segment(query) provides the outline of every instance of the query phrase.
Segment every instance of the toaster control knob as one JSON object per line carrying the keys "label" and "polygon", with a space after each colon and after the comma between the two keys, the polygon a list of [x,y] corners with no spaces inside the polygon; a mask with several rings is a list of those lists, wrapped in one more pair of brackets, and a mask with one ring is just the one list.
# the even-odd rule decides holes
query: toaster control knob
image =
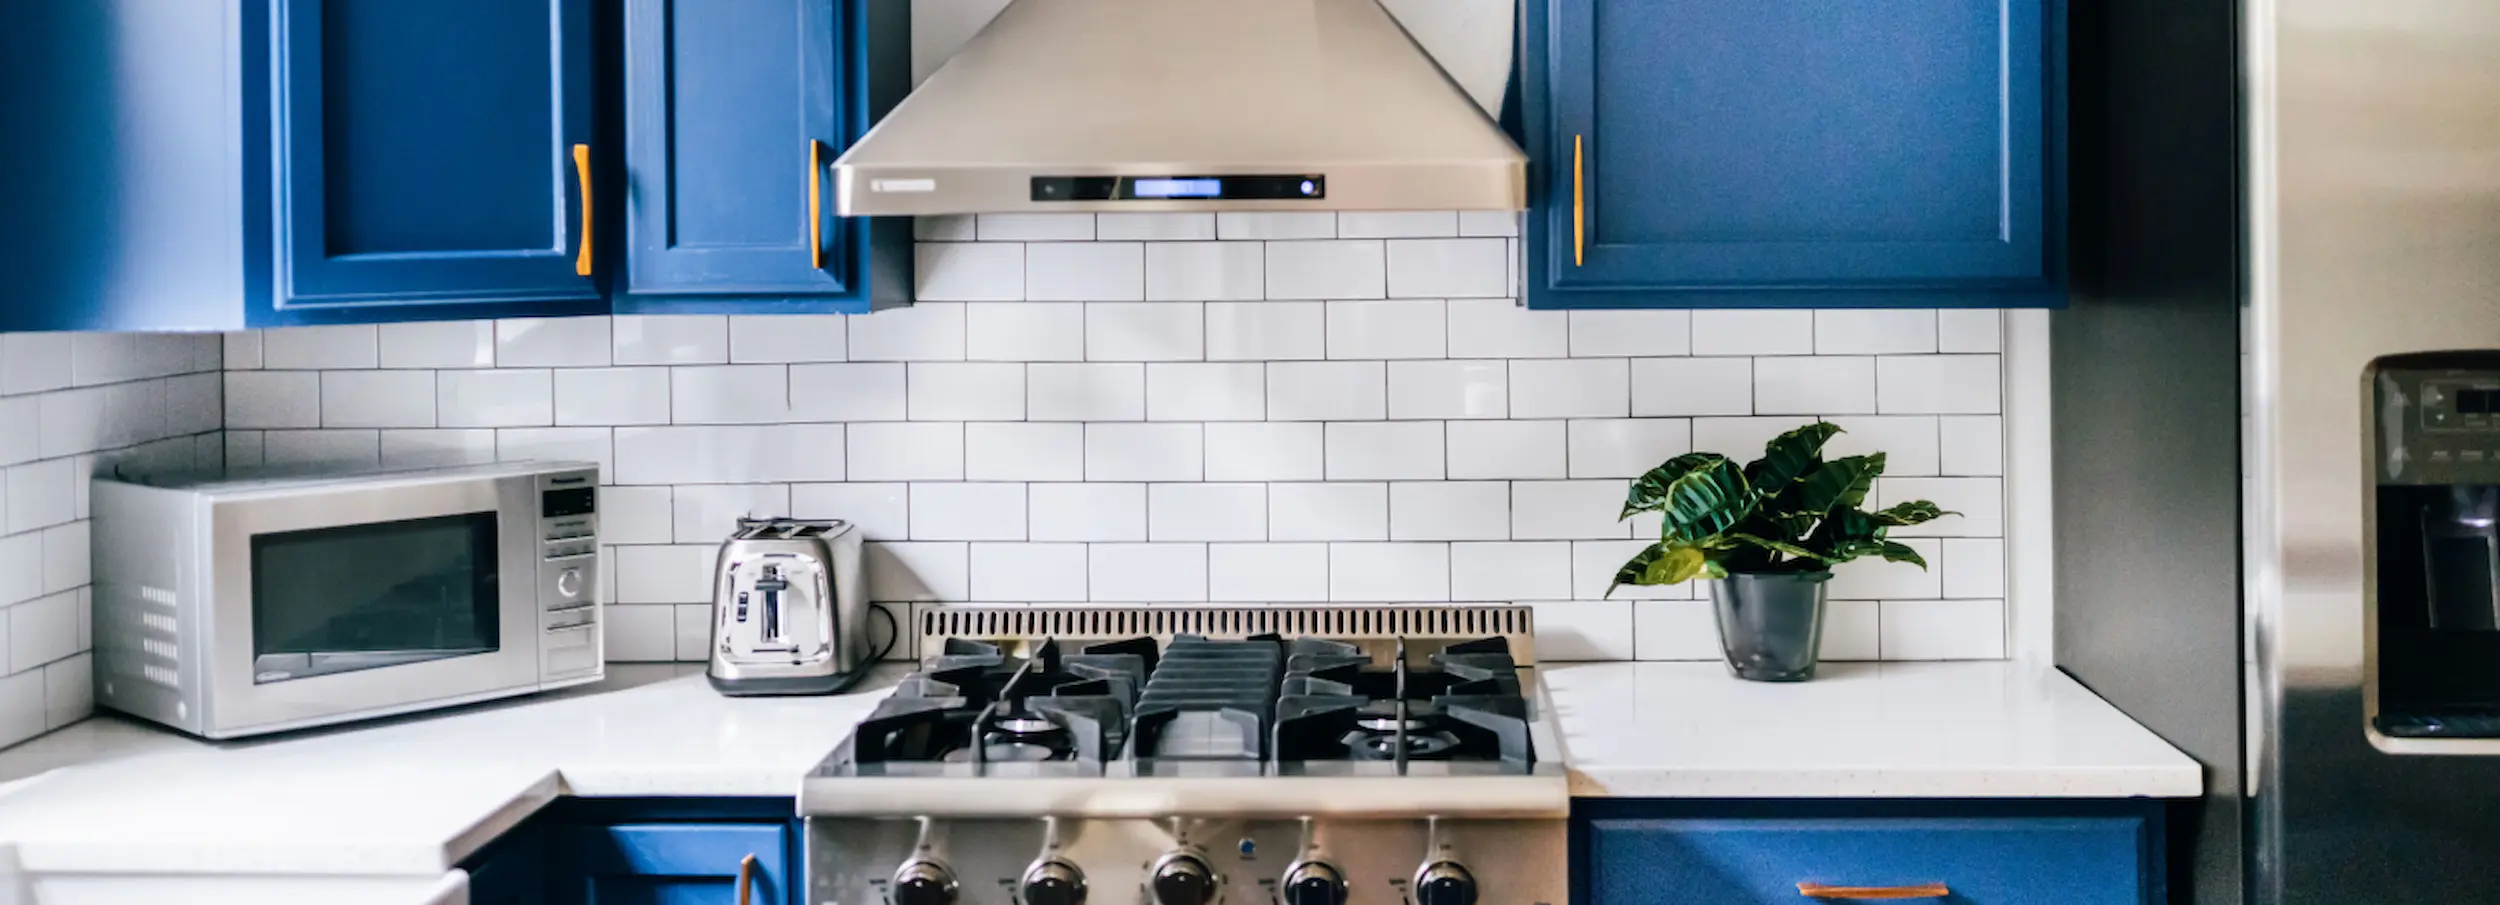
{"label": "toaster control knob", "polygon": [[901,866],[894,875],[891,899],[894,905],[953,905],[959,886],[952,871],[941,862],[924,858],[915,858]]}
{"label": "toaster control knob", "polygon": [[1477,885],[1469,871],[1456,861],[1443,859],[1426,864],[1417,874],[1412,885],[1417,905],[1476,905],[1478,891]]}
{"label": "toaster control knob", "polygon": [[1153,900],[1158,905],[1210,905],[1216,901],[1220,890],[1220,882],[1212,868],[1202,856],[1190,852],[1178,850],[1166,853],[1154,864],[1149,885]]}
{"label": "toaster control knob", "polygon": [[1290,866],[1281,882],[1281,893],[1285,905],[1344,905],[1347,898],[1347,885],[1342,874],[1335,866],[1323,861],[1303,861]]}
{"label": "toaster control knob", "polygon": [[1035,861],[1026,871],[1021,879],[1019,895],[1022,905],[1084,905],[1087,891],[1083,873],[1074,863],[1054,857]]}

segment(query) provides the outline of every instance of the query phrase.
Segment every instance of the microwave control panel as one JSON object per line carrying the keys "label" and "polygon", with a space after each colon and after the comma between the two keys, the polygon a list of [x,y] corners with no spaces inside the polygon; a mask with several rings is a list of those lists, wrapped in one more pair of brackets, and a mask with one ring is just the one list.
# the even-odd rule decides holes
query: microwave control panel
{"label": "microwave control panel", "polygon": [[600,657],[597,628],[598,616],[599,551],[596,472],[590,471],[552,473],[540,477],[538,516],[541,559],[538,589],[544,633],[548,636],[541,672],[549,678],[597,668]]}

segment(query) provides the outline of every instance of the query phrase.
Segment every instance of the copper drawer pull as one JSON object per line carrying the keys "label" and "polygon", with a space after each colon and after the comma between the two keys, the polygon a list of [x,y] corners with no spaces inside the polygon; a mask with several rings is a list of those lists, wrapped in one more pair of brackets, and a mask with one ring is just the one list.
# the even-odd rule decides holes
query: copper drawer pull
{"label": "copper drawer pull", "polygon": [[809,219],[809,242],[811,267],[820,270],[825,267],[825,252],[822,243],[822,224],[820,207],[821,193],[821,156],[824,143],[810,139],[808,143],[809,153],[808,197],[807,212]]}
{"label": "copper drawer pull", "polygon": [[1941,898],[1951,895],[1945,884],[1937,883],[1907,886],[1870,887],[1832,886],[1808,882],[1798,882],[1797,887],[1801,895],[1809,898],[1837,900],[1885,900]]}
{"label": "copper drawer pull", "polygon": [[1584,266],[1585,229],[1584,190],[1583,136],[1574,135],[1573,207],[1574,265]]}
{"label": "copper drawer pull", "polygon": [[751,893],[751,880],[758,863],[757,856],[748,853],[740,862],[737,878],[737,905],[750,905]]}
{"label": "copper drawer pull", "polygon": [[592,200],[593,182],[590,145],[578,142],[571,147],[572,159],[577,172],[581,197],[581,231],[575,268],[578,276],[589,277],[593,272],[592,226],[593,222]]}

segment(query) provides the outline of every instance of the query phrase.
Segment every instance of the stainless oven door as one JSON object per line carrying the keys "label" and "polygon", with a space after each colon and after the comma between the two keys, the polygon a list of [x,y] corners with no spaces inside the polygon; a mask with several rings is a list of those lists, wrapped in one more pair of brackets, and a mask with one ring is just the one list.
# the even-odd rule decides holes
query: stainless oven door
{"label": "stainless oven door", "polygon": [[209,656],[206,734],[218,736],[374,716],[535,686],[540,676],[537,598],[539,544],[534,475],[318,485],[219,499],[210,512],[213,605],[205,642]]}

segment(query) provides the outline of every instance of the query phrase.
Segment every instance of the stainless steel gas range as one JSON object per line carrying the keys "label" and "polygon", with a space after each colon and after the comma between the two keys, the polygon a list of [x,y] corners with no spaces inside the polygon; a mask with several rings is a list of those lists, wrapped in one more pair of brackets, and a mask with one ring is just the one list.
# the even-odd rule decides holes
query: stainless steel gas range
{"label": "stainless steel gas range", "polygon": [[802,785],[812,905],[1498,905],[1562,905],[1567,899],[1567,782],[1536,669],[1526,606],[1344,608],[931,608],[916,620],[926,658]]}

